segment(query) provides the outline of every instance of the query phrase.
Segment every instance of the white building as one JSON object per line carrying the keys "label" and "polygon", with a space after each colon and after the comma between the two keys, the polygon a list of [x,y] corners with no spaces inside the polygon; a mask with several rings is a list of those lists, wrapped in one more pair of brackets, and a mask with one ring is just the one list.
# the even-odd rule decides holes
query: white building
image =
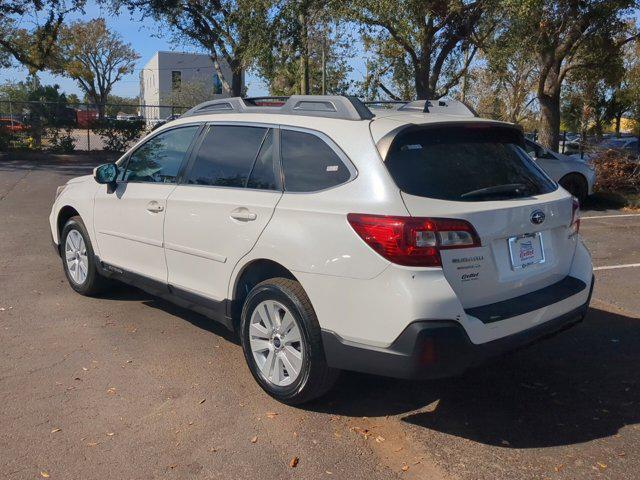
{"label": "white building", "polygon": [[[170,98],[173,91],[190,82],[199,82],[212,87],[215,93],[211,99],[228,97],[230,92],[225,90],[220,79],[217,74],[212,61],[208,55],[191,53],[159,51],[155,53],[143,69],[140,75],[140,98],[141,114],[146,120],[163,119],[174,113],[182,113],[182,110],[171,108]],[[221,68],[225,79],[231,85],[231,72],[226,62],[220,60]]]}

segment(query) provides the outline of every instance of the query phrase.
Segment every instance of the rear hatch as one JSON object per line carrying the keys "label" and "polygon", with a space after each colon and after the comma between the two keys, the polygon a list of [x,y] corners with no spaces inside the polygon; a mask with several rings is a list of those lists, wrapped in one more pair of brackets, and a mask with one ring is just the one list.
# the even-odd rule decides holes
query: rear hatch
{"label": "rear hatch", "polygon": [[555,184],[528,156],[522,148],[523,140],[521,131],[509,125],[497,123],[448,122],[440,124],[410,126],[396,134],[387,144],[383,157],[388,170],[398,186],[410,215],[417,217],[464,219],[474,227],[480,239],[480,246],[441,250],[443,273],[466,309],[505,300],[549,286],[565,278],[569,273],[576,245],[576,235],[572,235],[573,199]]}

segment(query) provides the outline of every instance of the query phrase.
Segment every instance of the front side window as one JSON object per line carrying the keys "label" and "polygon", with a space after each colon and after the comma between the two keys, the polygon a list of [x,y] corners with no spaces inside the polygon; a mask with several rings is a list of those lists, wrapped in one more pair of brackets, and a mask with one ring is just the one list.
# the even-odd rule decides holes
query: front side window
{"label": "front side window", "polygon": [[519,133],[511,129],[489,126],[447,126],[443,127],[420,128],[398,134],[394,140],[385,159],[385,165],[398,186],[403,192],[413,195],[437,199],[460,201],[481,201],[519,198],[548,193],[556,189],[555,184],[547,178],[522,149]]}
{"label": "front side window", "polygon": [[293,192],[311,192],[326,189],[347,182],[351,176],[350,171],[332,148],[318,136],[308,133],[291,130],[281,130],[281,149],[282,165],[285,181],[285,190]]}
{"label": "front side window", "polygon": [[[247,186],[247,182],[261,150],[263,144],[268,138],[268,129],[261,127],[214,125],[207,131],[199,149],[192,167],[187,175],[186,184],[245,188]],[[266,153],[261,162],[261,166],[268,160],[273,171],[273,162]],[[269,151],[272,157],[272,147]],[[256,180],[260,183],[264,180]]]}
{"label": "front side window", "polygon": [[178,172],[196,132],[199,127],[194,125],[170,130],[156,135],[138,148],[130,156],[122,180],[132,182],[165,183],[175,183]]}

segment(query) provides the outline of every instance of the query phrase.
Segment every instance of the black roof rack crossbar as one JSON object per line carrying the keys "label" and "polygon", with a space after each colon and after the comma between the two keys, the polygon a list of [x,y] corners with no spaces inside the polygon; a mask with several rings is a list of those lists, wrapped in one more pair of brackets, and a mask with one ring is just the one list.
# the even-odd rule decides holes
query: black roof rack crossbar
{"label": "black roof rack crossbar", "polygon": [[313,116],[349,120],[367,120],[373,118],[374,114],[356,97],[352,96],[328,95],[295,95],[288,97],[255,97],[244,99],[240,97],[234,97],[207,101],[196,106],[184,113],[183,117],[203,114],[222,113],[264,113]]}

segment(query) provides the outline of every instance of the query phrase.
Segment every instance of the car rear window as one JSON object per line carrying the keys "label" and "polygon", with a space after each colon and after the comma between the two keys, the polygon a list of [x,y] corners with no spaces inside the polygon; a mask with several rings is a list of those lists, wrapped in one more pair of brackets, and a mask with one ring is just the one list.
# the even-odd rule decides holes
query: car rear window
{"label": "car rear window", "polygon": [[491,126],[450,126],[413,128],[396,135],[384,160],[388,170],[398,186],[404,192],[412,195],[445,200],[468,201],[505,200],[549,193],[558,187],[536,166],[523,149],[522,137],[519,131],[509,127]]}

